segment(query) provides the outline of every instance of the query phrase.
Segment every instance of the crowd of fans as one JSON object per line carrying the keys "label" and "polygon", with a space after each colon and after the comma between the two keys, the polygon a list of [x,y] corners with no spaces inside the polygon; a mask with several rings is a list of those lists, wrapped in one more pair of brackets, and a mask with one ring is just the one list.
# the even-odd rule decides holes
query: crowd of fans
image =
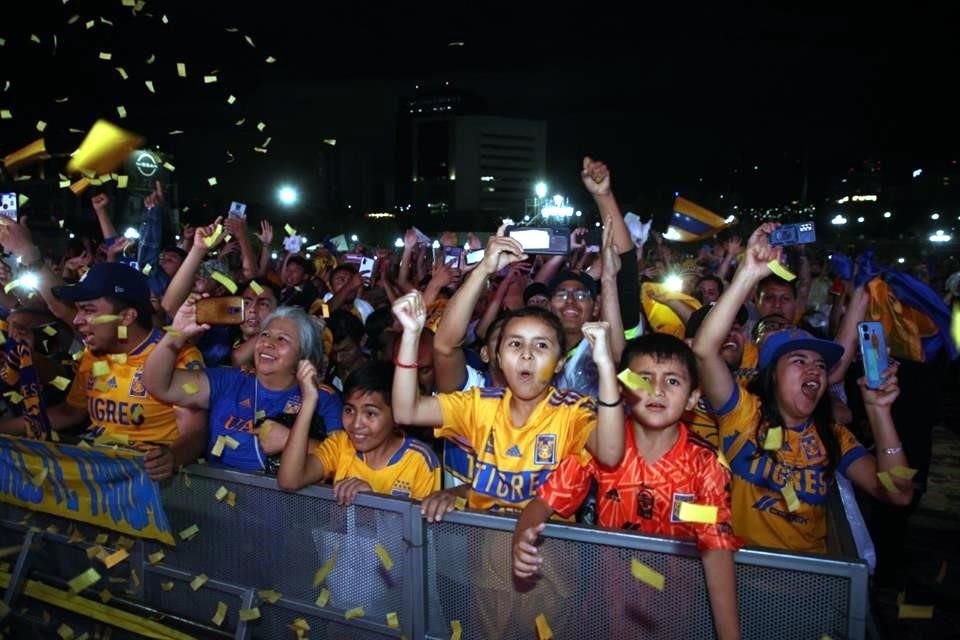
{"label": "crowd of fans", "polygon": [[[144,201],[145,223],[136,247],[114,230],[106,193],[91,198],[103,239],[84,238],[62,256],[50,256],[32,240],[28,222],[0,219],[0,243],[10,258],[0,265],[0,305],[5,306],[3,382],[22,399],[7,400],[0,432],[40,438],[72,437],[119,441],[143,448],[149,477],[161,481],[196,459],[242,471],[272,474],[286,491],[321,482],[332,483],[338,502],[349,505],[360,491],[421,499],[424,518],[435,523],[456,507],[518,515],[513,547],[491,570],[502,579],[545,580],[537,537],[550,517],[697,541],[719,638],[738,637],[733,552],[745,544],[812,553],[826,552],[826,497],[837,483],[872,507],[879,580],[895,580],[907,515],[922,495],[930,456],[930,432],[939,415],[934,390],[954,352],[947,343],[932,349],[924,342],[912,358],[894,351],[878,389],[865,386],[858,348],[858,322],[884,316],[875,289],[887,273],[866,255],[854,262],[816,248],[771,246],[776,223],[763,223],[744,239],[732,233],[694,245],[671,244],[655,233],[645,239],[627,225],[612,191],[608,167],[587,157],[581,177],[604,222],[601,245],[589,247],[585,228],[571,231],[567,256],[536,255],[500,229],[484,245],[476,235],[441,234],[439,252],[411,228],[401,254],[357,245],[347,256],[330,248],[271,257],[279,240],[266,220],[252,233],[244,217],[217,218],[204,227],[183,229],[179,244],[163,244],[164,195],[160,187]],[[206,300],[241,295],[244,313],[238,324],[205,321]],[[932,293],[945,275],[924,273],[910,281],[936,304],[950,303]],[[771,271],[775,260],[798,274],[787,281]],[[354,256],[376,259],[374,270],[360,274]],[[38,275],[35,290],[21,285],[26,271]],[[468,266],[465,253],[482,249],[483,259]],[[510,602],[492,603],[491,618],[509,619],[497,613]],[[463,246],[453,261],[442,248]],[[670,274],[680,278],[678,287],[663,284]]]}

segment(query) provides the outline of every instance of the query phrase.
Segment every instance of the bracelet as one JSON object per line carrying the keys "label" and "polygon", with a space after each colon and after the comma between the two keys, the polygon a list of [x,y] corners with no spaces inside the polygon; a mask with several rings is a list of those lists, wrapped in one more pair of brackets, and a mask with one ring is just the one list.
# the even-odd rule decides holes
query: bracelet
{"label": "bracelet", "polygon": [[895,447],[887,448],[883,449],[883,453],[887,455],[895,455],[903,451],[902,445]]}
{"label": "bracelet", "polygon": [[616,402],[611,403],[607,403],[597,398],[597,404],[603,407],[614,408],[620,405],[623,400],[619,397]]}
{"label": "bracelet", "polygon": [[395,366],[404,369],[419,369],[419,363],[415,362],[411,364],[405,364],[400,362],[395,357],[393,362]]}

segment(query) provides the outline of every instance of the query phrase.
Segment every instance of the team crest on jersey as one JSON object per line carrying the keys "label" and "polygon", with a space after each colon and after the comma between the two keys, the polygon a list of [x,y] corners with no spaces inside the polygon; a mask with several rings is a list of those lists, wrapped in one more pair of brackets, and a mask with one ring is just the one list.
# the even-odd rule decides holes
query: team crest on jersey
{"label": "team crest on jersey", "polygon": [[251,400],[248,398],[241,400],[239,404],[242,407],[247,408],[251,408]]}
{"label": "team crest on jersey", "polygon": [[146,397],[147,393],[142,379],[143,375],[142,369],[138,369],[133,376],[129,389],[128,395],[132,397]]}
{"label": "team crest on jersey", "polygon": [[535,464],[556,464],[556,434],[541,434],[536,437],[535,452]]}
{"label": "team crest on jersey", "polygon": [[813,461],[818,461],[824,456],[823,451],[820,445],[819,440],[815,433],[810,433],[801,437],[801,443],[802,449],[808,460]]}
{"label": "team crest on jersey", "polygon": [[682,522],[679,517],[680,505],[684,502],[693,502],[695,496],[691,493],[674,493],[673,495],[671,509],[671,522],[675,523]]}
{"label": "team crest on jersey", "polygon": [[294,414],[298,413],[301,409],[302,405],[302,400],[298,395],[289,399],[286,404],[283,410],[283,413],[290,414]]}

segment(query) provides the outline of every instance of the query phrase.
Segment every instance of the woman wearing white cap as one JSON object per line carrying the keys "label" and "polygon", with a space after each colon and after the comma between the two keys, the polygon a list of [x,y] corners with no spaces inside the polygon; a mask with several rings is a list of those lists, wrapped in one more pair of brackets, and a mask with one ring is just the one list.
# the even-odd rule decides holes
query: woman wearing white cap
{"label": "woman wearing white cap", "polygon": [[836,473],[841,473],[862,489],[878,499],[901,505],[909,504],[913,492],[909,469],[891,417],[891,407],[899,392],[895,364],[885,369],[883,383],[877,390],[867,389],[862,378],[859,382],[878,457],[868,452],[845,426],[833,422],[827,390],[829,370],[842,358],[843,347],[831,341],[819,339],[800,329],[786,329],[769,334],[761,345],[758,378],[747,388],[739,387],[719,352],[738,310],[757,283],[771,272],[768,262],[780,259],[782,248],[769,245],[769,235],[779,224],[766,222],[751,235],[744,260],[731,283],[702,324],[693,345],[705,395],[714,409],[719,424],[721,447],[733,470],[733,519],[735,532],[751,544],[809,552],[826,552],[826,499]]}

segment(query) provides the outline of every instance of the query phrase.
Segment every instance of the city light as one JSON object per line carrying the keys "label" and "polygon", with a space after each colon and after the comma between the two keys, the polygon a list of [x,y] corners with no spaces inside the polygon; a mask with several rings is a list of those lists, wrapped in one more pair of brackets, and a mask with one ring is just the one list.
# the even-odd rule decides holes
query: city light
{"label": "city light", "polygon": [[936,243],[942,243],[951,242],[952,236],[943,232],[943,230],[937,230],[935,233],[929,236],[929,241]]}
{"label": "city light", "polygon": [[933,220],[939,220],[940,216],[940,214],[938,213],[934,213],[929,217]]}
{"label": "city light", "polygon": [[35,273],[29,272],[20,276],[18,279],[20,286],[26,289],[37,289],[39,286],[39,276]]}
{"label": "city light", "polygon": [[905,258],[903,257],[899,257],[897,260],[898,263],[901,264],[905,263]]}
{"label": "city light", "polygon": [[877,195],[855,195],[850,199],[854,202],[877,201],[878,197]]}
{"label": "city light", "polygon": [[844,204],[849,201],[849,197],[847,196],[845,196],[837,200],[837,203],[840,204]]}
{"label": "city light", "polygon": [[534,190],[537,197],[542,199],[542,198],[546,197],[547,191],[547,184],[541,181],[536,184]]}
{"label": "city light", "polygon": [[725,218],[724,222],[727,224],[731,224],[736,221],[736,217],[732,214]]}
{"label": "city light", "polygon": [[356,234],[352,234],[351,237],[351,241],[356,242],[358,241],[358,237]]}
{"label": "city light", "polygon": [[141,237],[138,231],[132,227],[128,227],[123,233],[123,237],[129,240],[137,240]]}
{"label": "city light", "polygon": [[923,170],[919,168],[914,170],[913,169],[912,176],[914,178],[916,178],[923,174]]}
{"label": "city light", "polygon": [[277,191],[277,197],[281,204],[288,207],[295,205],[299,199],[299,193],[295,188],[289,185],[282,185]]}
{"label": "city light", "polygon": [[837,225],[843,225],[847,223],[847,219],[843,215],[838,213],[831,221],[832,224]]}
{"label": "city light", "polygon": [[432,248],[435,249],[439,249],[440,247],[441,246],[439,241],[438,240],[434,240],[432,244]]}
{"label": "city light", "polygon": [[490,182],[494,180],[494,176],[481,176],[480,178],[481,182]]}
{"label": "city light", "polygon": [[892,217],[892,213],[889,211],[887,211],[883,213],[883,217],[886,219],[888,219]]}
{"label": "city light", "polygon": [[278,256],[277,252],[272,252],[271,255],[271,259],[275,260],[279,257]]}
{"label": "city light", "polygon": [[397,248],[403,248],[404,244],[403,239],[399,237],[395,239],[394,246]]}
{"label": "city light", "polygon": [[573,215],[574,211],[565,197],[561,195],[554,195],[552,199],[552,204],[544,206],[541,210],[541,214],[546,218],[554,217],[559,218],[567,218]]}
{"label": "city light", "polygon": [[863,223],[865,220],[866,219],[862,216],[861,216],[857,218],[857,222],[859,223]]}
{"label": "city light", "polygon": [[581,217],[582,215],[582,211],[578,210],[575,212],[575,216],[577,217]]}

